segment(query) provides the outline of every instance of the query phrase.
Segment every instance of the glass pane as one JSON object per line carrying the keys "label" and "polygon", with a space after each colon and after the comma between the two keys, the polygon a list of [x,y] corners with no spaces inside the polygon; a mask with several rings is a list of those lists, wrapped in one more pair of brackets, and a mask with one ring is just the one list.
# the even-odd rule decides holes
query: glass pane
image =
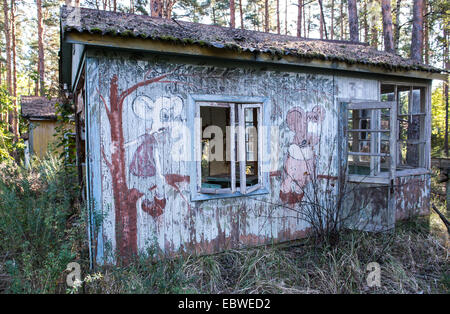
{"label": "glass pane", "polygon": [[409,105],[410,91],[410,87],[406,86],[399,86],[398,89],[398,114],[403,115],[409,114]]}
{"label": "glass pane", "polygon": [[420,115],[411,115],[409,116],[403,116],[398,118],[399,124],[399,140],[419,140],[424,120],[424,116]]}
{"label": "glass pane", "polygon": [[383,84],[381,84],[381,98],[380,96],[381,101],[394,101],[395,99],[395,85]]}
{"label": "glass pane", "polygon": [[[381,158],[380,156],[380,171],[383,172],[388,172],[390,169],[390,156],[382,156]],[[390,151],[390,144],[389,140],[381,140],[380,147],[380,152],[383,154],[387,154],[389,155]]]}
{"label": "glass pane", "polygon": [[225,159],[227,154],[226,135],[226,131],[229,121],[230,109],[227,107],[212,107],[200,106],[200,115],[202,123],[202,131],[201,146],[202,150],[201,163],[201,174],[202,188],[212,188],[216,189],[223,188],[231,188],[231,175],[230,162]]}
{"label": "glass pane", "polygon": [[245,138],[246,160],[246,186],[252,186],[258,184],[258,128],[258,108],[244,108],[245,126]]}
{"label": "glass pane", "polygon": [[399,153],[398,151],[398,169],[413,168],[420,167],[420,156],[422,152],[423,148],[423,143],[415,143],[401,142],[401,140],[398,144]]}
{"label": "glass pane", "polygon": [[390,110],[388,109],[381,109],[380,125],[381,129],[385,130],[389,130],[390,128]]}
{"label": "glass pane", "polygon": [[413,90],[412,98],[411,111],[412,114],[425,113],[425,88],[423,87],[414,87]]}

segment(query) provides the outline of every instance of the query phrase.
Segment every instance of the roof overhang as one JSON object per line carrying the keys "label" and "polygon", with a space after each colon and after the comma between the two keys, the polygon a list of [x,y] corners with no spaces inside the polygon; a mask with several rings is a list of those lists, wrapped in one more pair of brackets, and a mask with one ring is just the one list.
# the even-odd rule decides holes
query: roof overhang
{"label": "roof overhang", "polygon": [[[447,74],[413,70],[407,71],[397,70],[393,71],[377,66],[366,64],[350,64],[342,62],[329,61],[325,60],[306,60],[298,57],[287,55],[283,56],[279,56],[268,53],[243,51],[236,51],[229,49],[225,49],[195,45],[182,45],[171,42],[163,41],[159,41],[129,37],[121,37],[86,33],[71,32],[65,33],[64,44],[83,44],[87,46],[99,47],[115,49],[120,49],[144,51],[157,53],[205,57],[252,62],[256,62],[318,68],[332,70],[346,71],[406,77],[432,80],[430,79],[447,80]],[[71,66],[63,66],[62,70],[69,68]],[[62,62],[68,62],[68,60],[63,59]]]}

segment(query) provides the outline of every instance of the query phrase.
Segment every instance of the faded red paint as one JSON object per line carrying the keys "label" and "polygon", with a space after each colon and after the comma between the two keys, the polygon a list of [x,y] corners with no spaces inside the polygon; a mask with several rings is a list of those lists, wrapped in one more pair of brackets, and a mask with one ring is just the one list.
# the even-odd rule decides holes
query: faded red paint
{"label": "faded red paint", "polygon": [[158,198],[155,196],[153,200],[154,201],[151,201],[147,199],[143,200],[143,201],[141,206],[142,210],[154,218],[157,218],[163,214],[165,206],[166,206],[166,199],[164,198]]}
{"label": "faded red paint", "polygon": [[110,162],[107,158],[103,149],[101,150],[103,157],[111,172],[115,212],[115,220],[116,246],[122,263],[128,264],[131,257],[137,254],[137,212],[136,201],[144,195],[138,190],[134,188],[130,189],[127,184],[126,177],[125,152],[125,143],[123,131],[123,108],[124,100],[131,94],[139,88],[157,82],[162,82],[169,74],[165,74],[160,76],[142,81],[119,93],[118,84],[118,76],[114,75],[111,80],[109,89],[110,93],[109,102],[109,108],[102,94],[100,97],[103,103],[110,125],[111,149],[111,157]]}
{"label": "faded red paint", "polygon": [[154,145],[156,144],[156,140],[153,134],[145,134],[143,143],[139,146],[133,156],[132,161],[130,165],[130,172],[134,175],[140,177],[152,177],[156,174],[156,170],[154,156]]}
{"label": "faded red paint", "polygon": [[430,206],[430,200],[429,193],[426,193],[428,181],[427,178],[421,177],[404,177],[402,178],[397,178],[396,181],[395,195],[396,201],[396,220],[401,220],[410,218],[414,216],[428,214]]}
{"label": "faded red paint", "polygon": [[279,195],[280,199],[283,203],[292,204],[299,202],[303,199],[305,186],[311,180],[311,173],[315,168],[315,156],[314,147],[320,140],[317,134],[308,131],[308,121],[319,125],[325,119],[325,110],[320,106],[316,106],[309,112],[305,112],[301,107],[295,107],[288,111],[286,118],[286,122],[290,130],[295,133],[293,140],[290,144],[287,157],[283,168],[284,172],[284,176]]}
{"label": "faded red paint", "polygon": [[318,175],[317,177],[318,179],[333,180],[338,180],[338,177],[337,176],[323,175]]}
{"label": "faded red paint", "polygon": [[301,202],[303,198],[304,194],[305,193],[299,193],[291,192],[285,193],[282,191],[280,191],[279,196],[282,203],[289,204],[293,204]]}
{"label": "faded red paint", "polygon": [[276,171],[271,171],[270,173],[270,177],[280,177],[282,175],[282,171],[278,170]]}
{"label": "faded red paint", "polygon": [[190,182],[190,178],[191,177],[177,174],[165,174],[165,179],[168,185],[172,186],[180,195],[186,203],[188,207],[189,212],[190,210],[190,204],[183,194],[179,186],[179,184],[185,183],[189,183]]}

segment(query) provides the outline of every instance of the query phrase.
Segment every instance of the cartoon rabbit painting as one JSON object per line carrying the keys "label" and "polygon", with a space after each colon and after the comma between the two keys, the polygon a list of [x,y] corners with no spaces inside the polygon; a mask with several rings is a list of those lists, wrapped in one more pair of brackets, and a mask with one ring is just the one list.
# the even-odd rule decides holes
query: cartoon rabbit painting
{"label": "cartoon rabbit painting", "polygon": [[304,189],[311,177],[311,172],[314,168],[315,164],[315,155],[314,148],[318,143],[320,139],[318,134],[319,126],[323,121],[325,117],[325,111],[322,106],[317,105],[311,111],[305,112],[301,107],[295,107],[288,111],[286,118],[288,129],[295,133],[293,140],[289,145],[287,157],[284,164],[283,171],[283,179],[279,195],[280,199],[283,203],[292,204],[299,202],[303,199],[304,193]]}

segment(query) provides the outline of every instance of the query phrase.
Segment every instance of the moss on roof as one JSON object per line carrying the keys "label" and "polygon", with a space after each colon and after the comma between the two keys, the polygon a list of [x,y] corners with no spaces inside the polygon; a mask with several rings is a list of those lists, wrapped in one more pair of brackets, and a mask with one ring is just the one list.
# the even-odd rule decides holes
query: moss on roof
{"label": "moss on roof", "polygon": [[55,104],[59,101],[57,98],[53,98],[49,99],[45,97],[37,96],[21,96],[21,113],[24,118],[33,119],[41,119],[56,120],[56,109]]}
{"label": "moss on roof", "polygon": [[434,67],[403,58],[395,54],[380,51],[366,44],[341,41],[335,41],[307,39],[283,35],[209,25],[130,14],[81,8],[77,9],[64,6],[61,9],[61,23],[63,34],[73,32],[97,34],[114,36],[139,38],[148,40],[173,42],[180,45],[194,45],[234,50],[240,52],[268,53],[279,58],[287,55],[309,60],[313,59],[347,63],[351,65],[358,64],[377,66],[391,71],[404,70],[414,70],[437,73],[443,70]]}

